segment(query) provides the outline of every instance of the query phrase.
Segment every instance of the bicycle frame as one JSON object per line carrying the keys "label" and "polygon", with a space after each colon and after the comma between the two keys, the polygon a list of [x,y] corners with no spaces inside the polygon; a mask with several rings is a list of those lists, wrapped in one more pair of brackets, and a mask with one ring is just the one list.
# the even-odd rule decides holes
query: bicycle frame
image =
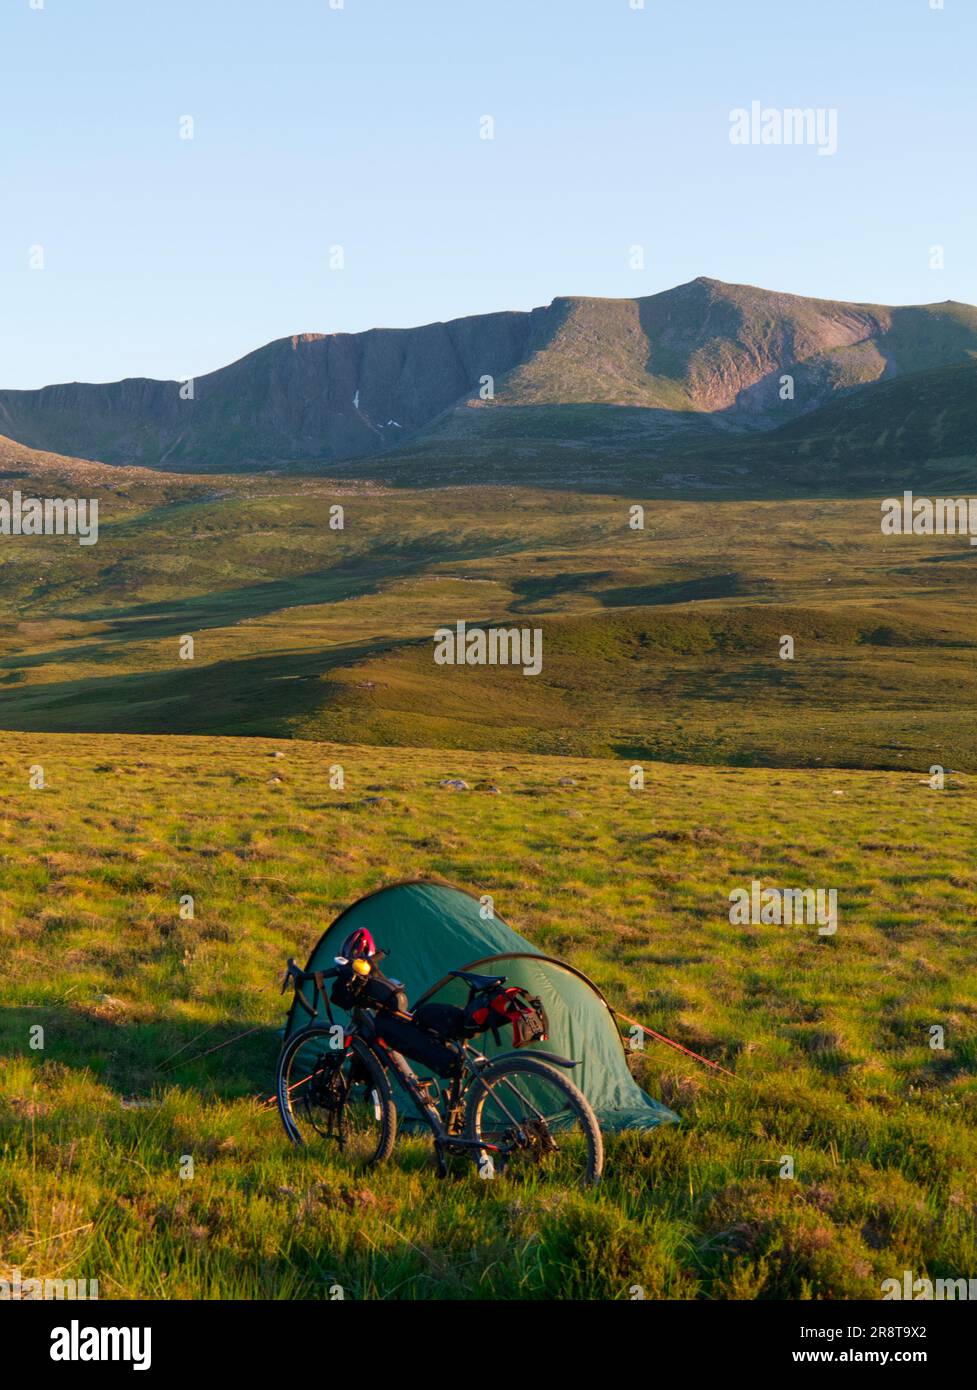
{"label": "bicycle frame", "polygon": [[460,1065],[458,1071],[450,1080],[446,1101],[448,1125],[428,1090],[429,1084],[420,1081],[407,1059],[399,1052],[370,1035],[374,1030],[368,1011],[355,1010],[352,1019],[354,1034],[368,1047],[385,1071],[393,1073],[401,1089],[410,1099],[419,1117],[430,1129],[433,1137],[439,1173],[443,1176],[447,1173],[446,1153],[497,1147],[466,1140],[450,1131],[451,1117],[460,1111],[471,1084],[477,1076],[480,1067],[488,1064],[488,1059],[467,1044],[462,1044],[462,1051],[472,1059],[468,1067]]}
{"label": "bicycle frame", "polygon": [[[447,1153],[478,1151],[502,1152],[501,1146],[482,1140],[466,1140],[455,1134],[446,1125],[440,1111],[404,1056],[381,1042],[368,1037],[357,1027],[356,1034],[371,1050],[382,1067],[394,1073],[402,1089],[410,1098],[419,1116],[429,1127],[433,1135],[439,1171],[443,1176],[447,1170],[445,1159]],[[473,1086],[480,1086],[487,1091],[493,1089],[481,1078],[481,1073],[496,1061],[520,1056],[517,1052],[508,1052],[491,1059],[464,1041],[460,1046],[465,1063],[451,1079],[446,1102],[446,1110],[449,1118],[461,1110]],[[574,1068],[577,1062],[548,1052],[546,1060],[564,1068]],[[504,1105],[496,1096],[497,1103],[509,1114]],[[514,1116],[508,1115],[514,1124],[518,1123]],[[354,1024],[361,1023],[354,1015]]]}

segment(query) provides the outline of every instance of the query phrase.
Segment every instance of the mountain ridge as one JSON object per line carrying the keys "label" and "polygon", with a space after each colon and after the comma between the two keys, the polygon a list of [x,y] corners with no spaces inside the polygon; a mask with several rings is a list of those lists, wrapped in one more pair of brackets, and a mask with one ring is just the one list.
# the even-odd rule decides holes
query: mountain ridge
{"label": "mountain ridge", "polygon": [[[0,390],[0,432],[28,447],[107,462],[187,472],[327,469],[336,463],[387,454],[410,442],[457,450],[500,437],[531,447],[533,436],[562,431],[604,446],[603,425],[616,411],[626,446],[638,439],[654,452],[682,440],[770,432],[870,383],[977,360],[977,308],[954,301],[912,307],[818,299],[701,277],[655,295],[613,299],[558,295],[548,306],[470,316],[408,328],[374,328],[353,334],[298,333],[271,342],[192,382],[192,399],[181,398],[181,383],[134,377],[111,383],[63,383],[29,391]],[[595,436],[581,407],[611,410]]]}

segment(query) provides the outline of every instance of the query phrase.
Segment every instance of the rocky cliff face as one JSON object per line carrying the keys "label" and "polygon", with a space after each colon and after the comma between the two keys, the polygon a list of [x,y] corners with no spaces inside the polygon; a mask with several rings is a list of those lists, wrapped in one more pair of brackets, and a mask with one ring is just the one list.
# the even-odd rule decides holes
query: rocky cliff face
{"label": "rocky cliff face", "polygon": [[[896,308],[810,299],[701,278],[655,296],[621,300],[561,297],[544,309],[476,316],[412,329],[377,329],[357,334],[306,334],[276,341],[193,383],[193,399],[182,399],[180,383],[133,379],[106,385],[66,384],[35,391],[0,391],[0,432],[31,447],[115,463],[193,472],[315,467],[381,453],[430,436],[460,447],[503,425],[504,432],[577,431],[586,444],[587,406],[612,407],[625,415],[628,437],[673,438],[676,430],[713,426],[738,431],[776,428],[854,388],[886,378],[967,361],[977,354],[977,309],[957,304]],[[783,398],[782,375],[793,376],[793,399]],[[479,391],[484,378],[492,378],[492,395]]]}
{"label": "rocky cliff face", "polygon": [[373,330],[360,334],[300,335],[272,343],[226,367],[192,382],[193,399],[183,399],[180,383],[132,379],[106,385],[69,384],[28,391],[0,391],[0,430],[29,446],[109,461],[196,471],[287,465],[294,462],[356,457],[393,447],[478,386],[480,375],[502,376],[526,352],[533,314],[503,313],[407,330]]}

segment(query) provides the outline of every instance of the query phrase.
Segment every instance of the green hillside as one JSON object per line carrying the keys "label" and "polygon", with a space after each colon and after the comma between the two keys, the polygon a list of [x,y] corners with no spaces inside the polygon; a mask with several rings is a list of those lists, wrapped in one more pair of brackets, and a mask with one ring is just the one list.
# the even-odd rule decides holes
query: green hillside
{"label": "green hillside", "polygon": [[[410,489],[306,477],[187,479],[60,460],[9,447],[3,461],[10,487],[91,492],[101,498],[100,540],[88,548],[69,538],[5,538],[0,576],[0,726],[30,730],[226,733],[736,764],[974,769],[977,550],[960,537],[883,537],[878,498],[768,501],[685,501],[523,488]],[[544,659],[538,677],[501,667],[443,667],[433,663],[433,631],[459,621],[542,630]],[[631,506],[642,500],[646,529],[630,530]],[[194,637],[193,660],[180,659],[180,640]],[[779,655],[784,634],[794,638],[794,660]],[[344,530],[329,528],[335,506],[343,506]]]}

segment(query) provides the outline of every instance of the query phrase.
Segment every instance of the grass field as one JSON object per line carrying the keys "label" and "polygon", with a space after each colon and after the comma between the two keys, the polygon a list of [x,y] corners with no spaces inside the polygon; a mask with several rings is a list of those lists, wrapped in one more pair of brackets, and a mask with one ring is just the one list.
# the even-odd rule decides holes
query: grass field
{"label": "grass field", "polygon": [[[348,1297],[626,1297],[640,1284],[649,1298],[877,1298],[888,1276],[967,1277],[977,1269],[977,983],[973,947],[977,813],[969,778],[951,777],[941,792],[921,783],[920,772],[700,767],[648,762],[645,790],[630,791],[623,760],[211,738],[9,733],[0,735],[3,876],[0,885],[0,1264],[27,1277],[98,1278],[102,1297],[323,1297],[340,1284]],[[657,1045],[633,1058],[642,1083],[681,1114],[681,1126],[610,1142],[606,1180],[596,1193],[532,1190],[461,1171],[439,1184],[425,1144],[400,1143],[387,1170],[366,1175],[289,1150],[275,1115],[254,1098],[270,1088],[283,1007],[276,985],[285,955],[302,957],[340,906],[385,880],[431,874],[494,894],[498,912],[536,944],[589,972],[618,1007],[735,1071],[731,1082]],[[839,926],[832,938],[811,927],[731,926],[728,893],[755,878],[772,885],[837,887]],[[183,1060],[251,1029],[247,1037],[194,1063]],[[343,764],[346,788],[330,791],[328,769]],[[474,790],[454,794],[438,784],[458,775]],[[177,903],[191,893],[195,920],[181,920]],[[929,1047],[931,1027],[945,1028],[945,1048]],[[28,785],[40,766],[45,789]],[[487,779],[500,795],[473,789]]]}

